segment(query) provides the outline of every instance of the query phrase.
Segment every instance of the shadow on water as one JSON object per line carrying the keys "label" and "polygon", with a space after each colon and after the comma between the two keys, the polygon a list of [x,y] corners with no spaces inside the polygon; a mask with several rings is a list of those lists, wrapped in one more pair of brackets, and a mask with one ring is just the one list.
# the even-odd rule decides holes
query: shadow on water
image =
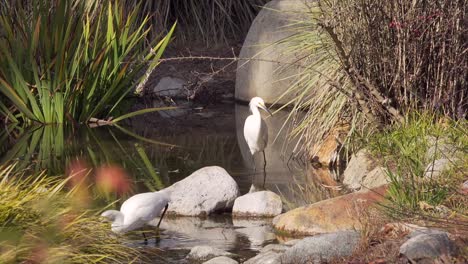
{"label": "shadow on water", "polygon": [[[71,162],[78,159],[83,161],[91,167],[96,168],[104,164],[112,164],[124,168],[133,179],[133,193],[164,188],[189,175],[194,171],[205,166],[217,165],[226,169],[238,183],[243,194],[250,190],[253,167],[251,156],[243,136],[243,123],[249,112],[248,107],[243,105],[223,105],[210,108],[190,108],[177,112],[175,117],[164,112],[149,114],[123,122],[121,126],[89,127],[83,126],[75,130],[70,127],[58,126],[34,127],[26,130],[18,129],[6,129],[0,133],[0,163],[18,161],[17,169],[39,171],[46,169],[49,175],[63,175]],[[206,219],[194,218],[169,218],[163,221],[161,237],[158,247],[173,252],[164,257],[174,260],[183,258],[188,249],[196,245],[206,244],[236,253],[246,257],[250,256],[263,245],[277,241],[268,220],[246,221],[233,219],[228,215],[217,215]],[[324,189],[316,180],[316,173],[305,169],[305,162],[301,156],[291,154],[296,142],[286,141],[283,135],[275,141],[275,136],[285,122],[287,113],[281,112],[272,117],[266,118],[270,136],[266,153],[267,163],[265,188],[282,194],[288,208],[336,195]],[[254,178],[254,184],[261,185],[263,181],[263,158],[261,154],[255,158],[258,170]],[[138,247],[142,237],[129,236],[134,242]],[[107,203],[118,197],[109,197]]]}

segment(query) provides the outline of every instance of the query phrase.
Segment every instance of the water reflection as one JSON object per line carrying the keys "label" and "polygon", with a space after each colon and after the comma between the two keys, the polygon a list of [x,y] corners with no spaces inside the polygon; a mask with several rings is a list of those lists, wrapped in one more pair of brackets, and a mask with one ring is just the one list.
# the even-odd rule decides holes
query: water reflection
{"label": "water reflection", "polygon": [[[47,169],[50,175],[62,175],[69,164],[78,159],[91,167],[96,168],[106,164],[112,164],[124,168],[133,179],[133,193],[160,189],[182,179],[201,167],[216,165],[223,167],[235,178],[244,194],[250,189],[252,168],[251,156],[243,136],[243,126],[245,118],[250,114],[246,105],[225,105],[221,107],[206,108],[189,108],[177,113],[177,118],[169,118],[163,113],[153,113],[122,122],[122,127],[110,126],[91,128],[83,126],[78,129],[60,126],[35,127],[11,138],[8,129],[0,133],[0,162],[17,161],[20,169],[30,168],[35,171]],[[235,219],[225,215],[206,218],[170,218],[162,222],[162,235],[158,248],[185,249],[202,244],[210,245],[233,252],[239,252],[245,256],[276,239],[268,221],[250,221]],[[316,176],[314,172],[305,173],[304,164],[297,155],[291,161],[290,157],[295,141],[287,143],[285,137],[281,136],[274,142],[275,136],[285,124],[287,112],[280,112],[265,120],[269,129],[269,144],[265,151],[267,160],[266,177],[266,188],[279,193],[285,198],[285,203],[290,207],[332,196],[335,194],[323,188],[322,183],[315,183]],[[254,178],[254,183],[261,184],[263,180],[263,158],[260,154],[255,160],[259,169]],[[118,197],[110,197],[108,201],[115,201]],[[310,181],[314,184],[304,184]]]}

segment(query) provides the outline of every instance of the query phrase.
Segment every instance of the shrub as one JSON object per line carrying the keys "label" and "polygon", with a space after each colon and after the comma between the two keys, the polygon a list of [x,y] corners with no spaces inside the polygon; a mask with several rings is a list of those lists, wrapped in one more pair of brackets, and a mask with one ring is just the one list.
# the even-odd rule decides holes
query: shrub
{"label": "shrub", "polygon": [[297,81],[290,87],[288,94],[296,95],[290,103],[293,107],[292,115],[297,118],[299,111],[307,111],[306,117],[297,122],[295,134],[302,134],[306,140],[305,146],[310,148],[324,138],[329,131],[340,123],[347,123],[351,125],[351,133],[362,129],[368,124],[380,128],[395,122],[402,122],[405,113],[416,110],[441,113],[455,119],[465,119],[468,108],[466,96],[468,62],[465,52],[468,47],[466,40],[467,29],[464,25],[468,6],[466,1],[418,1],[402,0],[385,2],[368,0],[347,1],[310,1],[306,19],[292,22],[298,29],[296,34],[282,41],[290,43],[292,50],[302,50],[307,54],[302,58],[307,66],[295,77]]}

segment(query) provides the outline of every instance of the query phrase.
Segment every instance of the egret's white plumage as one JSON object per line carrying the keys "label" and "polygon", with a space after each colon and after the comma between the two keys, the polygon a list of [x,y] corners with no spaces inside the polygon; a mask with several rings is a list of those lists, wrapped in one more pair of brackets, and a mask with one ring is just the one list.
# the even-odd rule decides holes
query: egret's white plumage
{"label": "egret's white plumage", "polygon": [[166,208],[171,199],[170,198],[171,192],[166,189],[156,192],[148,192],[135,195],[126,200],[121,206],[120,211],[114,210],[107,210],[100,215],[107,218],[112,222],[112,231],[119,233],[124,233],[141,227],[150,221],[160,216],[164,208]]}
{"label": "egret's white plumage", "polygon": [[[264,150],[267,146],[268,140],[268,128],[265,122],[262,118],[260,113],[259,108],[267,112],[271,115],[270,111],[266,107],[264,102],[262,98],[258,97],[253,97],[249,104],[250,110],[252,114],[246,118],[244,126],[244,137],[248,145],[253,158],[255,154],[259,152],[263,152],[264,160],[264,170],[266,166],[265,154]],[[255,169],[255,161],[254,164]]]}

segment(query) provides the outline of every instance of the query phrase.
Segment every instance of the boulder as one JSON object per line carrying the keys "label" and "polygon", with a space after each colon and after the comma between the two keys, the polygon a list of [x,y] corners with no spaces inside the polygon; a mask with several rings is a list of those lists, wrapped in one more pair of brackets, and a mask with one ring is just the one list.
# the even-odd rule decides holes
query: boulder
{"label": "boulder", "polygon": [[380,186],[388,184],[390,182],[386,169],[382,167],[376,167],[365,176],[361,183],[361,187],[363,188],[370,189],[380,187]]}
{"label": "boulder", "polygon": [[369,153],[365,150],[361,150],[354,154],[351,158],[343,174],[343,182],[348,188],[353,189],[360,189],[362,183],[364,179],[374,167],[374,162],[370,158]]}
{"label": "boulder", "polygon": [[210,246],[203,245],[201,246],[195,246],[195,247],[191,249],[190,253],[188,254],[186,258],[189,259],[197,261],[205,261],[219,256],[223,256],[230,257],[228,256],[233,256],[235,255],[226,251],[215,248]]}
{"label": "boulder", "polygon": [[275,217],[273,220],[273,225],[278,231],[287,233],[290,235],[311,235],[323,233],[329,233],[346,230],[360,229],[359,211],[367,210],[377,202],[384,200],[384,194],[387,188],[386,185],[378,188],[356,192],[325,200],[309,205],[297,208]]}
{"label": "boulder", "polygon": [[[236,76],[236,80],[235,99],[247,102],[253,97],[258,96],[262,97],[267,104],[275,102],[286,90],[293,82],[290,77],[296,75],[301,68],[292,63],[297,63],[303,56],[300,51],[292,52],[286,43],[278,44],[279,41],[298,32],[299,29],[289,26],[307,15],[303,11],[308,9],[306,2],[311,2],[311,0],[302,1],[290,0],[273,0],[266,4],[253,21],[240,52]],[[288,97],[284,97],[278,102],[282,104],[288,102]]]}
{"label": "boulder", "polygon": [[202,264],[237,264],[239,263],[235,260],[231,258],[224,256],[221,256],[213,258],[208,261],[207,261]]}
{"label": "boulder", "polygon": [[415,236],[406,241],[400,248],[400,256],[405,259],[412,263],[433,263],[436,258],[443,256],[450,256],[456,253],[456,247],[454,243],[450,240],[447,233],[439,232],[432,232],[434,233],[420,234]]}
{"label": "boulder", "polygon": [[232,213],[234,217],[273,217],[281,214],[282,210],[282,202],[280,197],[276,193],[269,191],[258,191],[256,192],[249,193],[239,197],[235,200]]}
{"label": "boulder", "polygon": [[186,81],[185,80],[173,77],[163,77],[153,89],[153,93],[160,96],[177,97],[182,97],[186,96],[184,85],[186,85]]}
{"label": "boulder", "polygon": [[169,187],[172,192],[172,200],[169,204],[168,213],[186,216],[200,216],[207,215],[216,211],[223,211],[231,209],[235,200],[239,195],[239,187],[233,178],[223,168],[216,166],[202,168],[196,171],[189,176]]}
{"label": "boulder", "polygon": [[318,264],[330,261],[337,258],[350,256],[356,248],[360,240],[360,234],[355,231],[342,231],[340,232],[325,234],[305,238],[287,250],[280,256],[281,263],[292,263],[297,264],[304,263],[314,263]]}

